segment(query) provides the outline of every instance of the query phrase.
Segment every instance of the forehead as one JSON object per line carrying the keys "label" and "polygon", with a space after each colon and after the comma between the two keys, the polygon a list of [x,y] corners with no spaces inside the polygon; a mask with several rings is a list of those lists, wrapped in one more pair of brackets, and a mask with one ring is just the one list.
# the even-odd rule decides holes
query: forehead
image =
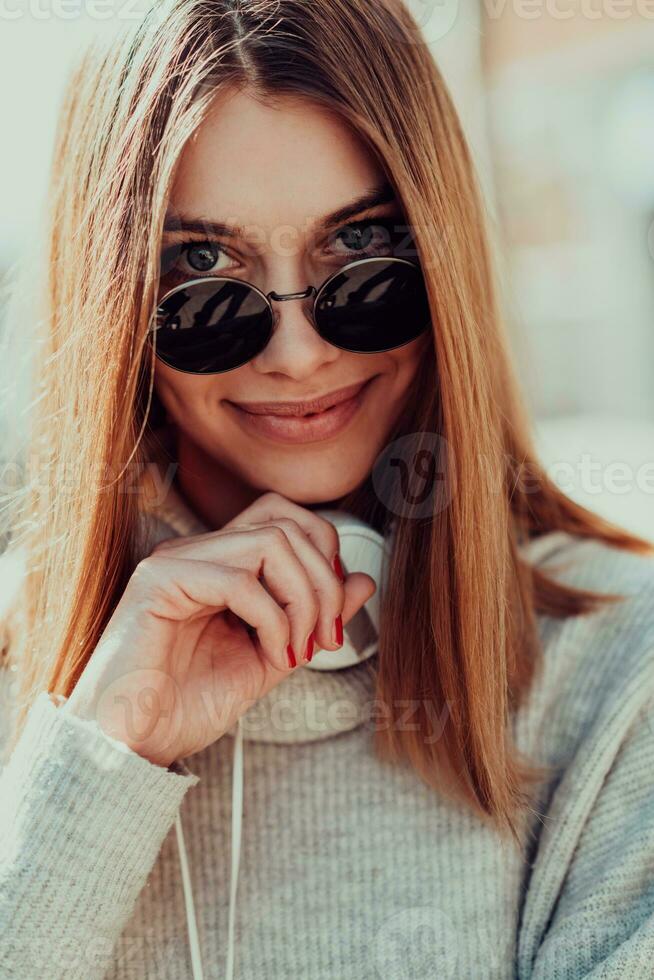
{"label": "forehead", "polygon": [[209,114],[186,145],[179,162],[171,195],[171,204],[175,210],[240,225],[250,224],[269,231],[281,226],[306,227],[366,190],[384,176],[380,166],[363,142],[338,116],[312,103],[289,98],[277,99],[274,106],[263,104],[244,92],[227,92],[217,96]]}

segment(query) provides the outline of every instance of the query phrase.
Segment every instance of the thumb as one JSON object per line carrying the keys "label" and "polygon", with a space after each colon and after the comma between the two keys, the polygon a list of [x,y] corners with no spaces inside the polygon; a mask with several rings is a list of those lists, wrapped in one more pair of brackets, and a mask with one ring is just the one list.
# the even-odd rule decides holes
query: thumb
{"label": "thumb", "polygon": [[348,623],[364,604],[376,592],[377,584],[371,576],[362,572],[354,572],[347,575],[344,583],[345,597],[342,619],[344,625]]}

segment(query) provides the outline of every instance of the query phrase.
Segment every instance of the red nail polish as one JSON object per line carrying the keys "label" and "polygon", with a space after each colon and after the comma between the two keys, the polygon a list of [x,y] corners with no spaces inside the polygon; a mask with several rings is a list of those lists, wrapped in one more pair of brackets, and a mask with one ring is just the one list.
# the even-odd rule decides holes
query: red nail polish
{"label": "red nail polish", "polygon": [[342,646],[343,640],[343,630],[342,617],[340,614],[335,620],[336,643]]}
{"label": "red nail polish", "polygon": [[333,566],[337,575],[342,583],[345,581],[345,577],[342,565],[340,559],[338,552],[334,558],[333,562]]}
{"label": "red nail polish", "polygon": [[307,642],[307,646],[305,656],[307,661],[310,662],[312,659],[314,647],[314,632],[312,632],[309,637]]}
{"label": "red nail polish", "polygon": [[292,647],[290,643],[287,646],[287,655],[290,667],[295,667],[297,664],[295,655]]}

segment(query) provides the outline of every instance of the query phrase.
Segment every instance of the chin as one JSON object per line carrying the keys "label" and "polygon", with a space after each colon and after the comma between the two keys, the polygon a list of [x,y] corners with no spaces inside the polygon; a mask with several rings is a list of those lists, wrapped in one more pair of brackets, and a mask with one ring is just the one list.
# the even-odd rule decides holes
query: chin
{"label": "chin", "polygon": [[342,473],[335,472],[335,466],[331,463],[323,468],[316,464],[298,464],[297,470],[291,463],[282,473],[270,474],[266,479],[265,468],[259,468],[248,482],[258,487],[264,492],[275,492],[303,506],[326,504],[344,496],[356,488],[365,478],[368,471],[364,468],[359,472],[354,473],[345,469]]}
{"label": "chin", "polygon": [[274,481],[274,482],[261,489],[265,492],[275,492],[303,506],[316,506],[325,505],[344,496],[355,487],[349,485],[337,484],[318,485],[312,481],[307,481],[303,487],[285,480]]}

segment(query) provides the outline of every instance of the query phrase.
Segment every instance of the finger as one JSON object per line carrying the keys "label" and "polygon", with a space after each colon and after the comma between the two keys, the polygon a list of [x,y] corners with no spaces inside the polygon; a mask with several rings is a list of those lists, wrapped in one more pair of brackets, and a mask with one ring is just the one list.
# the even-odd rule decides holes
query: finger
{"label": "finger", "polygon": [[[251,528],[280,527],[307,573],[318,600],[318,613],[312,627],[314,643],[323,648],[337,649],[339,645],[335,638],[335,622],[338,616],[342,616],[345,598],[344,585],[323,554],[300,526],[291,518],[280,518],[273,522],[245,526]],[[238,564],[240,556],[237,551],[230,551],[230,538],[223,536],[221,542],[228,550],[222,549],[222,559],[231,564]],[[194,544],[195,552],[199,558],[204,554],[211,556],[216,547],[215,541],[208,539]],[[302,640],[303,644],[299,649],[294,646],[298,658],[308,659],[306,643]],[[231,540],[236,541],[235,536]]]}
{"label": "finger", "polygon": [[330,521],[307,508],[273,491],[263,494],[230,522],[225,525],[223,530],[242,523],[270,523],[282,518],[288,518],[296,522],[333,568],[334,557],[339,553],[340,543],[337,530]]}
{"label": "finger", "polygon": [[[360,572],[353,572],[347,576],[344,587],[345,597],[342,615],[342,624],[345,626],[376,591],[377,583],[370,575]],[[333,645],[325,648],[321,643],[316,645],[316,648],[329,649],[334,649]]]}
{"label": "finger", "polygon": [[326,519],[278,494],[272,492],[264,494],[232,520],[226,523],[222,528],[202,534],[187,536],[174,536],[157,543],[152,549],[152,553],[169,550],[175,550],[193,541],[200,541],[235,530],[243,530],[263,524],[277,523],[281,519],[291,519],[300,527],[333,568],[334,560],[340,549],[340,542],[337,530],[331,522]]}
{"label": "finger", "polygon": [[256,631],[261,651],[268,663],[277,669],[289,670],[287,648],[290,638],[290,623],[286,613],[264,587],[253,572],[239,567],[233,567],[212,561],[173,557],[169,555],[152,555],[140,562],[130,580],[130,599],[138,592],[144,606],[151,615],[178,622],[184,622],[201,613],[230,610]]}
{"label": "finger", "polygon": [[323,648],[336,649],[340,646],[336,639],[336,619],[343,614],[345,599],[345,590],[344,585],[334,568],[301,526],[293,518],[278,518],[271,524],[262,524],[261,527],[274,526],[281,528],[287,537],[293,549],[306,570],[318,600],[318,615],[313,627],[314,643]]}
{"label": "finger", "polygon": [[[338,650],[339,645],[336,639],[336,618],[341,615],[341,625],[346,624],[375,590],[377,585],[370,576],[364,575],[356,584],[348,574],[344,585],[305,531],[294,519],[280,518],[273,522],[277,527],[281,527],[307,571],[319,600],[319,613],[314,628],[314,648]],[[244,517],[241,513],[229,526],[230,530],[225,538],[220,532],[168,540],[163,545],[177,546],[177,554],[190,553],[199,557],[207,556],[233,564],[241,564],[243,556],[238,550],[216,550],[216,538],[220,537],[224,546],[239,540],[228,535],[239,529],[248,530],[253,528],[272,526],[267,523],[235,523]],[[303,641],[299,640],[300,646],[294,641],[293,648],[298,659],[307,652]],[[251,520],[254,515],[254,505],[247,510]],[[328,521],[331,530],[338,540],[336,529]],[[303,508],[292,505],[295,509],[306,513]]]}
{"label": "finger", "polygon": [[[263,585],[284,610],[290,623],[292,656],[297,664],[305,658],[309,638],[314,631],[320,615],[320,598],[313,585],[312,579],[285,532],[276,524],[256,526],[248,526],[244,529],[190,537],[185,544],[169,550],[159,551],[159,555],[170,555],[180,559],[209,560],[235,567],[245,568],[263,579]],[[335,580],[331,591],[342,589],[339,582]],[[335,600],[342,606],[342,597]],[[317,560],[325,561],[316,553]],[[307,548],[313,547],[307,542]]]}
{"label": "finger", "polygon": [[[203,535],[168,540],[157,545],[156,549],[179,549],[191,540],[199,542],[226,532],[275,523],[281,526],[282,520],[292,522],[293,526],[300,529],[327,562],[330,570],[334,571],[337,581],[341,582],[342,567],[339,559],[340,541],[337,530],[329,520],[271,490],[261,495],[250,505],[223,526],[220,530]],[[337,649],[338,645],[334,640],[334,622],[337,616],[342,614],[342,595],[329,578],[325,577],[324,566],[317,564],[307,549],[299,547],[297,532],[293,537],[299,556],[304,562],[319,595],[320,613],[316,627],[316,641],[322,647]]]}

